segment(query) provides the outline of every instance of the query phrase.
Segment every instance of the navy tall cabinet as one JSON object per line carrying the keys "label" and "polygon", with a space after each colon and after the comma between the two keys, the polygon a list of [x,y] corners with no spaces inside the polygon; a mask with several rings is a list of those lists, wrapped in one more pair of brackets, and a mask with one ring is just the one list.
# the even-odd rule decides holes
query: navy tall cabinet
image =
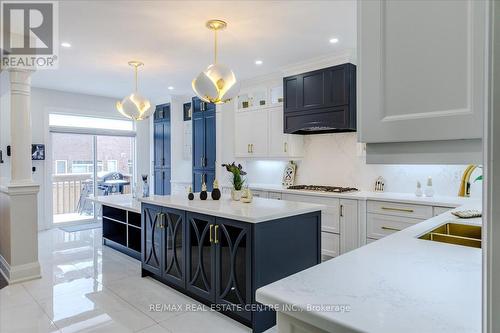
{"label": "navy tall cabinet", "polygon": [[154,115],[154,193],[158,195],[169,195],[171,192],[171,186],[170,182],[171,178],[171,128],[170,105],[168,102],[167,104],[157,105]]}
{"label": "navy tall cabinet", "polygon": [[216,148],[216,109],[215,104],[203,102],[198,97],[193,97],[192,102],[192,120],[193,146],[192,150],[193,154],[193,191],[197,192],[201,191],[202,182],[205,182],[209,191],[211,191],[213,186],[213,182],[215,178]]}

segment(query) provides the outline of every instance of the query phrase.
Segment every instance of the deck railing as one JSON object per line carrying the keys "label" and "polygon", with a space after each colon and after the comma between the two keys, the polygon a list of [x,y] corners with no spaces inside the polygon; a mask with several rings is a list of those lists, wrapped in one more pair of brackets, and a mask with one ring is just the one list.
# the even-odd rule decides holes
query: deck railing
{"label": "deck railing", "polygon": [[[82,199],[93,193],[92,173],[69,173],[65,174],[57,174],[52,176],[53,202],[53,214],[60,214],[77,213],[78,202]],[[130,186],[124,186],[124,193],[130,193]],[[130,180],[130,175],[124,175],[124,180]]]}

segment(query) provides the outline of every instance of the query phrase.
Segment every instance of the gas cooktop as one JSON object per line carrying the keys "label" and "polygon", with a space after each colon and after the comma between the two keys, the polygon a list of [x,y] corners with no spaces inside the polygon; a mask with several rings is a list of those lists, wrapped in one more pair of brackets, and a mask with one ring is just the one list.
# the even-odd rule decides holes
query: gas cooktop
{"label": "gas cooktop", "polygon": [[306,190],[310,191],[327,192],[341,193],[348,192],[358,191],[358,189],[357,188],[345,187],[332,186],[312,185],[295,185],[293,186],[289,186],[288,189],[295,190]]}

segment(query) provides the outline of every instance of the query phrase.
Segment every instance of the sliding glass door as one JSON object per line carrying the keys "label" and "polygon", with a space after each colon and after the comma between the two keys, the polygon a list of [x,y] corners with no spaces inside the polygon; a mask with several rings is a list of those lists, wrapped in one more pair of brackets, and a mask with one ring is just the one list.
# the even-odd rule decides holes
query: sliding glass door
{"label": "sliding glass door", "polygon": [[130,194],[132,190],[134,181],[134,137],[105,135],[98,135],[52,132],[52,196],[53,224],[88,222],[95,221],[94,217],[99,215],[94,206],[92,199],[94,195],[103,196],[122,194]]}
{"label": "sliding glass door", "polygon": [[129,194],[133,186],[134,164],[134,137],[101,135],[96,137],[97,167],[97,191],[98,195]]}
{"label": "sliding glass door", "polygon": [[51,133],[52,178],[52,200],[53,224],[70,223],[93,220],[94,218],[94,207],[93,203],[90,199],[94,193],[95,165],[95,147],[93,135],[66,133]]}

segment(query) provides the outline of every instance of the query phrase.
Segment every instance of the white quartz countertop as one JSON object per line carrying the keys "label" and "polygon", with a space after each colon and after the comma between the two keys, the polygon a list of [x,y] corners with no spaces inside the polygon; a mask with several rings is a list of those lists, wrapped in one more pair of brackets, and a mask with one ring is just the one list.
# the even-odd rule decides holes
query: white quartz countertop
{"label": "white quartz countertop", "polygon": [[90,199],[103,205],[134,212],[141,213],[141,204],[138,200],[133,198],[131,194],[117,194],[119,195],[100,196]]}
{"label": "white quartz countertop", "polygon": [[252,223],[256,223],[308,213],[320,211],[325,207],[321,205],[298,202],[258,198],[254,197],[252,203],[243,203],[239,201],[234,201],[224,196],[219,200],[215,201],[210,199],[203,201],[198,198],[192,201],[188,200],[186,196],[162,196],[154,195],[147,198],[138,198],[141,202],[204,214],[231,219]]}
{"label": "white quartz countertop", "polygon": [[[286,312],[290,315],[329,332],[414,333],[435,333],[481,332],[482,282],[482,251],[479,249],[418,239],[419,236],[451,220],[465,224],[481,224],[481,219],[460,220],[448,212],[387,237],[261,288],[257,290],[257,301],[269,305],[294,305],[302,311]],[[346,305],[349,311],[340,312],[330,311],[307,311],[307,305]],[[467,207],[481,209],[480,203],[476,201]]]}
{"label": "white quartz countertop", "polygon": [[360,191],[343,193],[322,192],[302,190],[290,190],[280,185],[264,184],[250,184],[249,187],[253,190],[276,192],[291,194],[328,197],[363,200],[374,200],[417,204],[450,207],[457,207],[478,199],[465,198],[463,197],[440,196],[426,197],[418,197],[411,193],[383,192]]}

